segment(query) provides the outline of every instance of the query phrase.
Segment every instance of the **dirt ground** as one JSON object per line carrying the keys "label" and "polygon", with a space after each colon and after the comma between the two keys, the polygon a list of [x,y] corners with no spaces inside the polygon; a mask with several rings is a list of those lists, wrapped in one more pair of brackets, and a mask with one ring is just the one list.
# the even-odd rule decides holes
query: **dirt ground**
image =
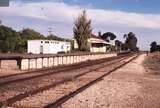
{"label": "dirt ground", "polygon": [[5,69],[0,69],[0,77],[3,76],[15,74],[22,73],[27,72],[25,71],[20,70],[16,69],[18,70]]}
{"label": "dirt ground", "polygon": [[160,74],[160,53],[156,52],[158,53],[153,53],[148,55],[145,60],[144,62],[144,66],[145,66],[147,71],[151,74],[158,74],[156,75]]}
{"label": "dirt ground", "polygon": [[[145,64],[149,58],[144,54],[122,68],[114,72],[108,76],[103,79],[103,80],[92,86],[87,89],[66,102],[59,108],[160,108],[160,75],[158,74],[153,74],[156,72],[147,67],[148,66],[149,66],[149,62],[148,61],[148,65]],[[157,73],[160,70],[156,70]]]}

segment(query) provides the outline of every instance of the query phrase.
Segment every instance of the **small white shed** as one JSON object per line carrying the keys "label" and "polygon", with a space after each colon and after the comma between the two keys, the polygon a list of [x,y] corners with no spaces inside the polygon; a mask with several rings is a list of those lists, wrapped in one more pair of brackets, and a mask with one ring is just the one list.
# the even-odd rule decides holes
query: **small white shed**
{"label": "small white shed", "polygon": [[50,40],[28,40],[28,46],[27,51],[28,53],[37,54],[57,54],[59,52],[69,52],[71,48],[71,43],[69,42],[64,41]]}

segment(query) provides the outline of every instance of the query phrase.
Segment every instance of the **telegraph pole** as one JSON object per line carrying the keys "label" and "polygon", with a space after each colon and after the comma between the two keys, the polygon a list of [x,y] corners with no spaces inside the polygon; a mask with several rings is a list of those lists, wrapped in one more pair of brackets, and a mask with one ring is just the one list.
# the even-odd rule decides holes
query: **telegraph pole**
{"label": "telegraph pole", "polygon": [[50,26],[48,29],[49,36],[52,35],[52,28]]}

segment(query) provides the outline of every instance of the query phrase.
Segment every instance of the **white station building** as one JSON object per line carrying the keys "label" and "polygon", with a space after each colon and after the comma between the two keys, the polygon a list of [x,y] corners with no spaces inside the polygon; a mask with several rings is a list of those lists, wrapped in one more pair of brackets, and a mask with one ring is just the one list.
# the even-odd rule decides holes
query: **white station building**
{"label": "white station building", "polygon": [[[115,46],[113,43],[107,42],[98,36],[92,34],[90,38],[89,37],[88,41],[90,48],[90,52],[107,52],[107,46]],[[74,49],[77,49],[78,47],[78,45],[76,41],[74,41]]]}
{"label": "white station building", "polygon": [[64,41],[50,40],[28,40],[28,46],[27,51],[28,53],[37,54],[57,54],[59,52],[69,52],[71,49],[71,43],[69,42]]}

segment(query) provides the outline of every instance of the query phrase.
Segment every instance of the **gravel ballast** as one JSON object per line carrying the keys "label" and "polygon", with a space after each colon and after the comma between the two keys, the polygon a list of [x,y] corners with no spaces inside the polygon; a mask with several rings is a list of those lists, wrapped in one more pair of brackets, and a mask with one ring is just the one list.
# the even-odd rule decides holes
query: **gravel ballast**
{"label": "gravel ballast", "polygon": [[142,64],[146,56],[147,55],[143,54],[133,61],[122,68],[112,73],[101,81],[90,87],[69,100],[61,106],[59,107],[62,108],[159,108],[160,104],[160,99],[159,101],[160,95],[160,76],[152,75],[148,74]]}
{"label": "gravel ballast", "polygon": [[[58,86],[54,88],[49,89],[45,91],[44,92],[39,93],[30,97],[28,97],[20,101],[18,101],[15,103],[13,104],[13,106],[18,106],[18,107],[37,107],[40,108],[46,106],[46,105],[56,101],[58,99],[63,96],[69,94],[71,92],[75,91],[77,89],[80,87],[86,84],[86,83],[89,83],[91,81],[97,78],[98,77],[102,76],[103,74],[106,74],[103,72],[104,70],[109,69],[107,66],[106,68],[103,69],[102,67],[101,69],[98,70],[103,70],[103,71],[100,71],[101,72],[93,71],[90,73],[85,74],[85,75],[81,76],[81,77],[77,78],[76,79],[73,79],[73,81],[69,81],[70,82],[65,83]],[[110,69],[111,69],[111,66]]]}

